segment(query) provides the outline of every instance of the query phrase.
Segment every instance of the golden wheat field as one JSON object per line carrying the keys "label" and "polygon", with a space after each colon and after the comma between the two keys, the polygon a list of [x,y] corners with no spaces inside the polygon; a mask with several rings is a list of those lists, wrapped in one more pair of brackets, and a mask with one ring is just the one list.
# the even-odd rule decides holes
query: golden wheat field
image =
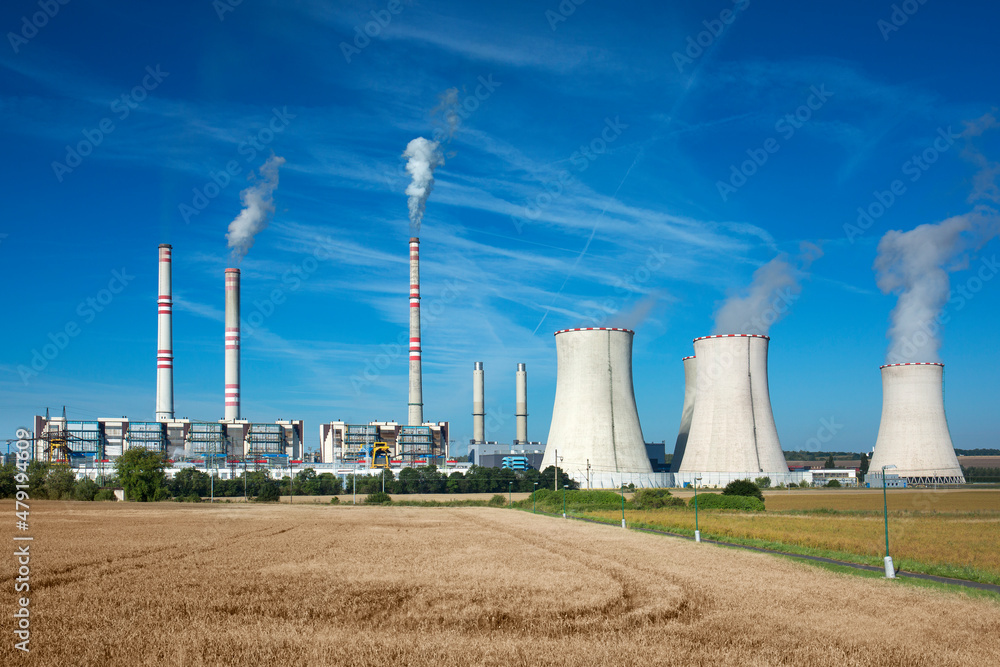
{"label": "golden wheat field", "polygon": [[[941,665],[1000,664],[1000,604],[955,593],[910,587],[897,582],[840,575],[775,557],[507,509],[157,504],[38,502],[32,505],[32,663],[40,665],[430,665]],[[28,663],[16,655],[9,630],[0,652],[3,664]],[[13,576],[9,556],[2,587],[11,596]]]}

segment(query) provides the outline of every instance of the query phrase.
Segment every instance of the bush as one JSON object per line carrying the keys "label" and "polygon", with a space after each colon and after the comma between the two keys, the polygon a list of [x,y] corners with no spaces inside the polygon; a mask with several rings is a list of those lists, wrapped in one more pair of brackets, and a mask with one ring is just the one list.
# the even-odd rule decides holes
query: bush
{"label": "bush", "polygon": [[280,493],[278,487],[278,485],[270,480],[267,480],[267,483],[262,484],[257,495],[254,499],[257,502],[277,502],[280,498]]}
{"label": "bush", "polygon": [[503,507],[507,505],[507,497],[501,494],[494,494],[488,502],[488,506],[493,507]]}
{"label": "bush", "polygon": [[198,503],[202,502],[202,498],[196,493],[192,493],[182,498],[182,502],[187,502]]}
{"label": "bush", "polygon": [[656,509],[666,507],[686,506],[684,501],[679,498],[673,497],[669,491],[665,489],[640,489],[634,493],[631,502],[634,508],[640,510]]}
{"label": "bush", "polygon": [[340,504],[340,500],[337,496],[333,496],[330,500],[330,504],[332,505],[336,505]]}
{"label": "bush", "polygon": [[[697,503],[698,509],[720,509],[750,511],[763,511],[765,508],[763,501],[753,496],[727,495],[721,495],[713,493],[703,493],[697,495]],[[696,499],[692,498],[689,502],[689,506],[694,507]]]}
{"label": "bush", "polygon": [[759,489],[765,489],[770,487],[771,483],[770,477],[766,476],[755,478],[755,483]]}
{"label": "bush", "polygon": [[115,501],[116,499],[113,489],[107,488],[101,489],[95,494],[94,499],[96,501]]}
{"label": "bush", "polygon": [[763,495],[759,487],[748,479],[743,480],[735,480],[726,485],[722,493],[724,496],[735,496],[754,497],[758,499],[763,503],[764,499]]}
{"label": "bush", "polygon": [[825,485],[826,487],[835,488],[840,488],[842,485],[838,480],[834,479],[829,479]]}
{"label": "bush", "polygon": [[389,494],[382,492],[377,492],[367,495],[363,502],[365,505],[389,505],[392,503],[392,499]]}
{"label": "bush", "polygon": [[83,478],[78,482],[74,488],[73,493],[75,499],[83,501],[93,501],[100,488],[94,481],[89,478]]}

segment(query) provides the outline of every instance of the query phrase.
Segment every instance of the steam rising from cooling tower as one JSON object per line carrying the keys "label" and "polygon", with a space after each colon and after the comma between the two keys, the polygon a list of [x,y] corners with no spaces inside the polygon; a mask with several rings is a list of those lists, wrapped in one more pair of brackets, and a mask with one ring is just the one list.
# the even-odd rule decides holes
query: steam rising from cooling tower
{"label": "steam rising from cooling tower", "polygon": [[238,262],[242,260],[253,245],[255,235],[266,227],[274,213],[273,194],[278,185],[278,168],[286,162],[284,158],[271,155],[260,168],[257,182],[241,192],[241,201],[244,208],[234,220],[230,223],[226,237],[234,261]]}
{"label": "steam rising from cooling tower", "polygon": [[[550,429],[541,468],[558,465],[576,479],[587,479],[588,472],[607,475],[613,473],[652,473],[646,451],[634,397],[632,378],[632,343],[634,331],[616,328],[589,328],[556,331],[557,371],[557,385]],[[622,477],[613,476],[614,484],[622,483]]]}
{"label": "steam rising from cooling tower", "polygon": [[225,398],[224,415],[225,420],[235,420],[240,419],[240,270],[236,268],[227,268],[225,272],[225,378],[224,394]]}
{"label": "steam rising from cooling tower", "polygon": [[745,291],[731,295],[717,311],[715,317],[715,333],[750,333],[767,335],[770,326],[785,315],[801,290],[800,285],[801,278],[814,260],[822,256],[822,250],[813,243],[802,242],[798,256],[794,259],[783,253],[759,268],[754,272],[751,284]]}
{"label": "steam rising from cooling tower", "polygon": [[434,184],[434,169],[444,163],[438,142],[419,137],[410,141],[402,156],[407,157],[406,171],[411,175],[412,179],[406,190],[412,234],[418,234],[426,207],[426,203]]}
{"label": "steam rising from cooling tower", "polygon": [[172,246],[163,243],[159,246],[158,307],[157,370],[155,417],[157,421],[172,420],[174,416],[173,385],[172,322]]}
{"label": "steam rising from cooling tower", "polygon": [[891,324],[888,334],[890,341],[887,357],[890,363],[939,361],[940,327],[937,319],[949,296],[950,286],[949,273],[968,266],[970,252],[1000,234],[1000,219],[992,208],[978,207],[970,213],[953,217],[935,224],[923,224],[907,232],[888,231],[878,244],[878,254],[874,264],[878,286],[883,293],[899,294],[899,299],[891,314]]}

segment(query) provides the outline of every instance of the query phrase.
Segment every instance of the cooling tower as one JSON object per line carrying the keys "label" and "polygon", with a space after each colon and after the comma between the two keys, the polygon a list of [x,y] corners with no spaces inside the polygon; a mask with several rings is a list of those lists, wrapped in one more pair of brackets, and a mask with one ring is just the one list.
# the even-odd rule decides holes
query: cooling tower
{"label": "cooling tower", "polygon": [[411,237],[409,242],[410,252],[410,295],[409,299],[410,311],[409,322],[410,326],[409,365],[408,426],[419,426],[423,423],[422,398],[421,352],[420,315],[419,243],[419,238]]}
{"label": "cooling tower", "polygon": [[168,244],[160,244],[159,249],[158,310],[157,361],[157,374],[155,408],[155,420],[165,421],[174,419],[173,391],[172,317],[172,280],[171,257],[172,247]]}
{"label": "cooling tower", "polygon": [[225,272],[225,405],[224,416],[225,420],[235,420],[240,419],[240,270],[235,268],[227,268]]}
{"label": "cooling tower", "polygon": [[683,459],[688,439],[695,402],[696,386],[696,356],[683,357],[683,362],[685,382],[685,388],[680,425],[670,469],[671,472],[677,472]]}
{"label": "cooling tower", "polygon": [[728,334],[703,337],[694,339],[696,362],[695,397],[684,454],[677,472],[699,473],[716,472],[740,475],[744,473],[752,477],[760,473],[787,474],[788,468],[781,449],[770,404],[767,371],[768,336],[753,334]]}
{"label": "cooling tower", "polygon": [[[541,468],[556,465],[577,477],[589,470],[597,473],[618,472],[652,473],[646,451],[634,397],[632,378],[632,347],[633,331],[619,328],[588,328],[556,331],[557,371],[557,385],[549,435]],[[557,450],[560,461],[555,460]]]}
{"label": "cooling tower", "polygon": [[881,366],[883,401],[881,421],[874,452],[869,467],[869,475],[880,474],[884,465],[896,465],[891,473],[907,478],[909,484],[960,484],[965,482],[950,436],[943,404],[943,363],[901,363]]}
{"label": "cooling tower", "polygon": [[484,395],[484,375],[483,362],[474,362],[473,381],[473,419],[474,439],[475,443],[481,443],[485,442],[485,433],[484,420],[485,416]]}
{"label": "cooling tower", "polygon": [[522,443],[527,442],[527,394],[526,365],[518,362],[516,374],[516,443]]}

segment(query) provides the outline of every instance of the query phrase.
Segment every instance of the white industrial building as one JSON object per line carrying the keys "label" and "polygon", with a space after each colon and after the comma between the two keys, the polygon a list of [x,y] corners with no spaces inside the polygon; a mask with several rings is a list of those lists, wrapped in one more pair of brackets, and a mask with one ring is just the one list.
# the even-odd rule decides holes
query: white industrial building
{"label": "white industrial building", "polygon": [[443,465],[449,456],[449,422],[425,423],[418,426],[402,425],[394,421],[374,421],[363,424],[350,424],[342,421],[320,424],[320,453],[322,462],[341,465],[353,465],[359,461],[364,461],[367,456],[366,450],[378,442],[386,442],[393,454],[393,467],[417,467],[430,464]]}

